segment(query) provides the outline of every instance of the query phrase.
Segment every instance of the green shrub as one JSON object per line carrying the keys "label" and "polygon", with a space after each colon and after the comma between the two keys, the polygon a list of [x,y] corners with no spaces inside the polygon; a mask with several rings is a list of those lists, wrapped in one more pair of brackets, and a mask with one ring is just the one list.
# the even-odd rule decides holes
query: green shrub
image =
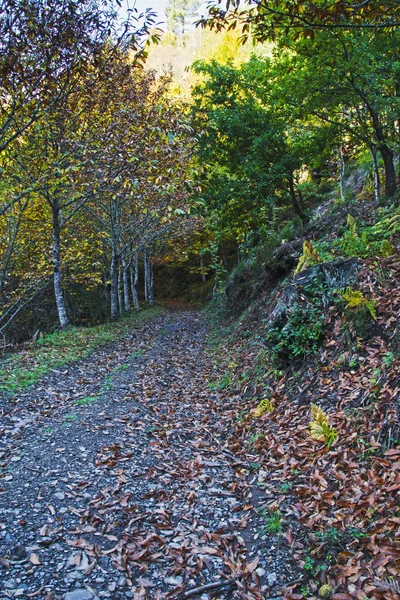
{"label": "green shrub", "polygon": [[273,350],[278,357],[290,359],[308,355],[316,353],[320,347],[324,334],[324,318],[322,310],[322,306],[315,305],[310,302],[306,304],[295,303],[288,314],[288,318],[286,324],[281,328],[274,328],[268,331],[266,338],[273,346]]}

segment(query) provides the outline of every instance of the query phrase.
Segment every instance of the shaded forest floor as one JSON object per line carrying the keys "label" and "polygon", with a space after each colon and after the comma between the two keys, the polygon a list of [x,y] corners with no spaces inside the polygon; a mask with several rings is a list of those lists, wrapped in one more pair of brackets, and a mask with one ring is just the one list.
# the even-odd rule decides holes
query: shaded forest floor
{"label": "shaded forest floor", "polygon": [[[259,499],[249,477],[252,468],[243,457],[239,459],[229,450],[227,439],[234,431],[229,394],[208,383],[220,375],[206,344],[207,334],[203,316],[197,311],[168,311],[135,328],[121,341],[74,364],[56,369],[32,387],[2,404],[1,434],[0,525],[0,586],[3,598],[24,598],[82,600],[93,598],[132,599],[186,598],[268,598],[288,580],[296,578],[296,569],[290,565],[283,538],[263,530],[263,518],[253,510]],[[203,588],[192,596],[187,593],[198,587]],[[240,397],[231,397],[233,403],[240,402]]]}

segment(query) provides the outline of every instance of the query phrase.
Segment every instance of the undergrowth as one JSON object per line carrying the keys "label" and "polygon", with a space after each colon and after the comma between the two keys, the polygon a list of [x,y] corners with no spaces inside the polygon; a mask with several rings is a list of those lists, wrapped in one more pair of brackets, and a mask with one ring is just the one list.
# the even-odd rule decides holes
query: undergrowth
{"label": "undergrowth", "polygon": [[117,324],[109,323],[86,328],[80,327],[72,327],[64,331],[58,331],[43,336],[23,352],[11,355],[4,359],[0,372],[0,393],[15,393],[25,389],[36,382],[54,368],[73,363],[88,356],[97,349],[123,338],[131,326],[151,319],[163,310],[159,305],[128,316],[120,320]]}

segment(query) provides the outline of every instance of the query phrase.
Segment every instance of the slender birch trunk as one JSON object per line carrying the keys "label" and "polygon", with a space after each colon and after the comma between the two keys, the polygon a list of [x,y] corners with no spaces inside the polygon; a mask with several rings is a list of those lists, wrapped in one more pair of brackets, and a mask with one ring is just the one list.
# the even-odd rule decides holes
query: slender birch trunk
{"label": "slender birch trunk", "polygon": [[131,293],[134,307],[137,311],[139,308],[139,302],[137,288],[138,283],[139,267],[139,258],[136,254],[133,264],[130,269],[131,287]]}
{"label": "slender birch trunk", "polygon": [[374,197],[375,201],[378,205],[380,202],[380,187],[381,189],[380,178],[377,156],[377,152],[375,148],[371,147],[369,148],[372,160],[373,166],[373,177]]}
{"label": "slender birch trunk", "polygon": [[112,254],[110,270],[111,292],[110,297],[111,295],[111,319],[115,320],[118,316],[118,308],[117,289],[118,285],[117,268],[118,261],[116,256],[115,249],[112,249]]}
{"label": "slender birch trunk", "polygon": [[148,280],[149,276],[148,269],[148,254],[147,249],[145,249],[143,254],[144,274],[144,287],[145,301],[147,304],[149,300],[148,293]]}
{"label": "slender birch trunk", "polygon": [[52,213],[53,239],[53,247],[52,251],[53,265],[53,277],[55,297],[59,320],[61,328],[67,328],[71,323],[67,314],[62,286],[61,260],[60,257],[61,252],[60,248],[61,244],[61,237],[60,232],[61,228],[60,221],[60,209],[57,199],[51,203]]}
{"label": "slender birch trunk", "polygon": [[339,150],[339,179],[340,195],[342,203],[346,203],[345,192],[345,179],[344,181],[345,173],[345,162],[344,155],[341,147]]}
{"label": "slender birch trunk", "polygon": [[124,306],[125,312],[129,313],[131,309],[130,305],[129,290],[129,284],[128,269],[125,257],[123,260],[122,258],[123,279],[124,301]]}
{"label": "slender birch trunk", "polygon": [[120,265],[118,269],[117,280],[117,287],[118,307],[118,311],[120,316],[122,316],[124,311],[123,310],[123,298],[121,286],[122,281],[121,272],[121,267]]}
{"label": "slender birch trunk", "polygon": [[154,305],[154,265],[150,257],[150,255],[148,259],[149,263],[149,269],[148,267],[149,275],[149,286],[148,295],[150,307]]}

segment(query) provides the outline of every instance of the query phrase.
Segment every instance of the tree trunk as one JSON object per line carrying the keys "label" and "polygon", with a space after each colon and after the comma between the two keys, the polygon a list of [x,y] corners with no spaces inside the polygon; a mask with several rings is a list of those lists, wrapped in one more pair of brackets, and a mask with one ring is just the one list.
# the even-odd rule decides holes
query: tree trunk
{"label": "tree trunk", "polygon": [[149,302],[150,306],[154,306],[154,266],[151,260],[150,255],[149,257],[149,287],[148,294],[149,298]]}
{"label": "tree trunk", "polygon": [[345,190],[345,163],[344,154],[342,148],[339,148],[339,178],[340,196],[342,203],[346,203]]}
{"label": "tree trunk", "polygon": [[144,275],[144,289],[145,301],[147,304],[149,300],[148,295],[148,280],[149,276],[148,271],[148,260],[147,251],[145,248],[143,255]]}
{"label": "tree trunk", "polygon": [[378,146],[384,163],[385,177],[385,195],[387,198],[391,198],[395,195],[397,188],[396,174],[394,164],[394,152],[385,144]]}
{"label": "tree trunk", "polygon": [[62,328],[66,328],[71,324],[67,314],[63,292],[62,285],[61,263],[60,256],[60,211],[58,201],[51,202],[52,214],[53,236],[53,247],[52,251],[53,263],[53,275],[54,289],[59,321]]}
{"label": "tree trunk", "polygon": [[118,262],[116,254],[114,248],[112,251],[112,255],[110,271],[111,289],[111,319],[115,320],[118,316],[118,308],[117,291],[118,283],[117,270]]}
{"label": "tree trunk", "polygon": [[201,271],[202,283],[205,284],[206,282],[205,270],[204,265],[204,259],[203,254],[200,254],[200,267]]}
{"label": "tree trunk", "polygon": [[152,307],[154,303],[154,271],[149,252],[147,249],[144,252],[144,265],[145,275],[144,279],[145,279],[144,285],[145,289],[145,298],[147,303]]}
{"label": "tree trunk", "polygon": [[293,174],[290,174],[288,181],[289,181],[289,191],[292,203],[292,205],[294,209],[296,214],[303,220],[304,220],[304,215],[297,200],[294,184],[294,181]]}
{"label": "tree trunk", "polygon": [[130,305],[129,290],[129,286],[128,269],[127,264],[125,259],[122,260],[123,278],[124,302],[124,306],[125,312],[129,313],[131,309]]}
{"label": "tree trunk", "polygon": [[138,282],[139,266],[139,258],[136,254],[133,265],[130,270],[131,284],[131,291],[134,308],[137,310],[139,309],[139,303],[137,289]]}
{"label": "tree trunk", "polygon": [[122,316],[124,311],[123,308],[123,299],[121,287],[121,278],[122,280],[121,273],[121,267],[120,265],[118,269],[117,280],[117,287],[118,307],[118,311],[120,316]]}
{"label": "tree trunk", "polygon": [[377,152],[375,148],[371,146],[369,149],[371,155],[373,166],[373,178],[374,196],[375,201],[378,205],[380,201],[380,176],[379,172],[377,156]]}

